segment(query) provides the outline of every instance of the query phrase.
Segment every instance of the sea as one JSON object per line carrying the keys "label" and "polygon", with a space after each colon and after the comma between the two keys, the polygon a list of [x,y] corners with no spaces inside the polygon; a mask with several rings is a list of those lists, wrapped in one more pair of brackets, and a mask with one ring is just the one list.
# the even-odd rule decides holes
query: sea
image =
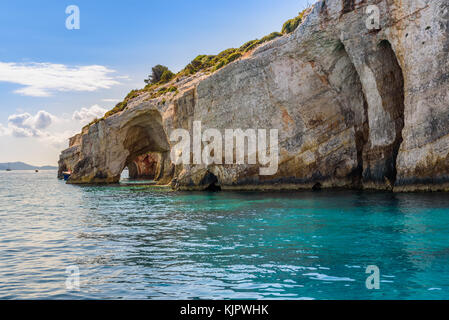
{"label": "sea", "polygon": [[0,179],[0,299],[315,299],[319,300],[364,299],[449,299],[449,195],[445,193],[422,193],[396,194],[385,192],[350,191],[284,192],[177,192],[125,179],[118,185],[98,186],[74,186],[57,179],[55,171],[1,171]]}

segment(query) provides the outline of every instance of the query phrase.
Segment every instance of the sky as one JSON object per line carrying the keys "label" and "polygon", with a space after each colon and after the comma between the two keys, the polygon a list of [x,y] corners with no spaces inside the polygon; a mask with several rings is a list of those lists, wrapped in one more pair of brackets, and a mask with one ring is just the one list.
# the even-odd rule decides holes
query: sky
{"label": "sky", "polygon": [[[239,46],[246,42],[280,30],[285,21],[296,16],[312,0],[229,0],[225,1],[201,0],[173,0],[169,1],[149,0],[106,1],[102,0],[75,0],[71,1],[51,0],[31,1],[16,0],[0,2],[0,162],[10,162],[21,161],[35,165],[56,165],[61,151],[68,146],[68,138],[79,132],[83,126],[96,117],[100,117],[122,99],[132,89],[142,88],[152,66],[159,64],[167,65],[174,72],[179,71],[199,54],[216,54],[225,49]],[[66,14],[66,8],[71,5],[79,7],[80,29],[67,30],[66,21],[70,14]]]}

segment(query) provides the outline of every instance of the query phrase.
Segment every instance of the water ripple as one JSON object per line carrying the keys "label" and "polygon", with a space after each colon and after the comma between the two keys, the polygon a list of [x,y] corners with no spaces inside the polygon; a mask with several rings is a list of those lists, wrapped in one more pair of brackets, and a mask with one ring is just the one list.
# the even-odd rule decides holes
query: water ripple
{"label": "water ripple", "polygon": [[[13,172],[0,172],[0,286],[0,299],[32,298],[105,299],[323,299],[442,299],[449,297],[449,245],[446,238],[449,233],[449,198],[444,194],[395,195],[388,193],[330,192],[312,193],[202,193],[168,192],[142,186],[91,186],[83,187],[67,185],[55,179],[55,172]],[[375,264],[381,269],[381,290],[365,289],[366,266]],[[67,266],[78,266],[80,273],[80,291],[68,290],[65,285]]]}

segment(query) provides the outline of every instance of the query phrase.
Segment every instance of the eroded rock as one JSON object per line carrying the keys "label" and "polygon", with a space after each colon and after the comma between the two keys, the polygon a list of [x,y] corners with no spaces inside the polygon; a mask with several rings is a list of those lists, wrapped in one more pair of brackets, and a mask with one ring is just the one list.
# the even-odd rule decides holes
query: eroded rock
{"label": "eroded rock", "polygon": [[[305,189],[338,187],[394,190],[399,191],[428,190],[449,190],[449,98],[448,93],[449,69],[449,3],[444,0],[401,1],[397,0],[323,0],[316,3],[312,11],[294,33],[274,40],[211,75],[198,74],[177,84],[179,92],[152,99],[144,95],[133,100],[124,111],[97,123],[70,140],[70,148],[61,153],[60,171],[73,170],[69,183],[104,183],[117,182],[122,170],[138,157],[150,152],[161,155],[158,180],[180,189],[204,189],[204,182],[212,176],[216,178],[213,184],[223,189]],[[280,157],[279,169],[274,176],[260,176],[258,165],[172,165],[169,153],[172,146],[168,138],[174,129],[182,128],[192,132],[193,121],[201,121],[203,128],[228,129],[279,129]],[[377,30],[368,30],[366,8],[373,4],[379,7],[381,24]]]}

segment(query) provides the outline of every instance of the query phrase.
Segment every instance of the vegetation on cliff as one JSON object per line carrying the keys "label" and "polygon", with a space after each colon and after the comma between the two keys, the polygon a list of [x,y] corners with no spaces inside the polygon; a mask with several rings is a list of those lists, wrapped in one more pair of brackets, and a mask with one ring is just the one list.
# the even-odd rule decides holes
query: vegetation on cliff
{"label": "vegetation on cliff", "polygon": [[186,67],[176,74],[170,71],[168,67],[161,65],[157,65],[152,68],[152,73],[148,78],[144,80],[147,85],[142,89],[134,89],[127,95],[123,101],[119,103],[111,110],[106,113],[103,118],[92,121],[87,126],[94,124],[116,113],[123,111],[127,106],[129,101],[137,97],[146,92],[150,93],[150,98],[153,99],[170,92],[178,92],[177,86],[167,84],[173,80],[177,81],[182,77],[194,75],[199,72],[208,73],[212,73],[220,69],[267,42],[275,39],[284,35],[292,33],[299,26],[303,20],[305,15],[309,12],[309,7],[298,14],[298,16],[284,23],[281,32],[273,32],[262,38],[249,41],[238,48],[231,48],[223,51],[216,55],[199,55],[186,66]]}
{"label": "vegetation on cliff", "polygon": [[168,67],[161,65],[156,65],[156,66],[152,68],[152,73],[149,77],[148,79],[144,80],[145,83],[150,84],[164,84],[170,81],[175,75],[173,72],[168,69]]}
{"label": "vegetation on cliff", "polygon": [[285,22],[282,28],[282,34],[287,34],[291,33],[296,30],[303,20],[304,16],[308,11],[308,9],[306,9],[301,12],[300,12],[298,16]]}

